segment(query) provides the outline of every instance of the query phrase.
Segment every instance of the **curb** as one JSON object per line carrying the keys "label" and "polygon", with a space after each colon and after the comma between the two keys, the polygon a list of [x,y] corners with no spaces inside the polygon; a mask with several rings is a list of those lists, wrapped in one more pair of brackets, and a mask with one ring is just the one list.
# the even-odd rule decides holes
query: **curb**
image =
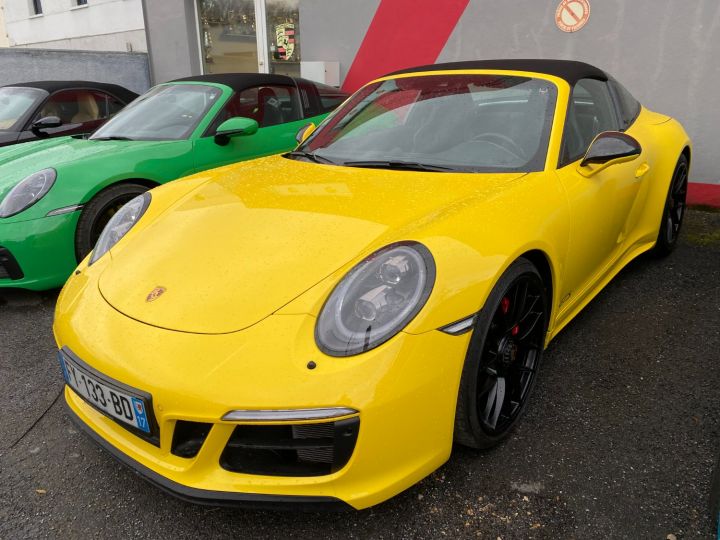
{"label": "curb", "polygon": [[688,185],[687,204],[693,206],[703,206],[716,208],[720,208],[720,184],[710,184],[691,182]]}

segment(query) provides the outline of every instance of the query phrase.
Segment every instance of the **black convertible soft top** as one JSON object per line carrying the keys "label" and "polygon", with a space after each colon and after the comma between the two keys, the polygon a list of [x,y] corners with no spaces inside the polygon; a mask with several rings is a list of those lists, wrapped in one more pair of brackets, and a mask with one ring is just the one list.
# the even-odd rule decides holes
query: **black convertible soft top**
{"label": "black convertible soft top", "polygon": [[174,80],[169,82],[206,82],[226,85],[232,88],[236,93],[251,87],[266,85],[294,85],[295,83],[291,77],[283,75],[252,73],[226,73],[224,74],[210,74],[186,77]]}
{"label": "black convertible soft top", "polygon": [[608,81],[608,75],[598,68],[583,62],[564,60],[525,59],[507,59],[505,60],[481,60],[434,64],[400,70],[388,75],[392,75],[441,70],[462,70],[483,69],[524,71],[552,75],[564,79],[572,86],[579,80],[585,78],[596,79],[604,81]]}
{"label": "black convertible soft top", "polygon": [[119,85],[107,83],[103,83],[87,81],[37,81],[31,82],[3,85],[6,87],[25,87],[41,89],[51,93],[61,90],[82,88],[87,89],[94,89],[107,92],[122,100],[127,104],[139,95]]}

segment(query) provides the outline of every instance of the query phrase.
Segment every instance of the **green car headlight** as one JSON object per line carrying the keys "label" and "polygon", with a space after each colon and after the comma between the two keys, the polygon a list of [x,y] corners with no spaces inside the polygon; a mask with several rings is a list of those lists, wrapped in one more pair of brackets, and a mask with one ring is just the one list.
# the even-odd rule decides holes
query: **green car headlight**
{"label": "green car headlight", "polygon": [[374,348],[390,339],[403,329],[420,311],[429,297],[435,281],[435,265],[429,250],[421,244],[413,242],[405,242],[390,245],[376,252],[354,267],[335,288],[328,298],[318,318],[315,331],[316,343],[323,352],[331,356],[349,356],[359,354]]}
{"label": "green car headlight", "polygon": [[99,259],[121,240],[127,233],[140,219],[147,209],[151,201],[151,196],[149,192],[145,192],[129,201],[113,215],[101,233],[93,250],[89,264],[91,265]]}
{"label": "green car headlight", "polygon": [[27,209],[36,203],[46,195],[55,182],[57,175],[55,169],[49,168],[33,174],[24,179],[9,191],[0,204],[0,218],[5,218],[13,216]]}

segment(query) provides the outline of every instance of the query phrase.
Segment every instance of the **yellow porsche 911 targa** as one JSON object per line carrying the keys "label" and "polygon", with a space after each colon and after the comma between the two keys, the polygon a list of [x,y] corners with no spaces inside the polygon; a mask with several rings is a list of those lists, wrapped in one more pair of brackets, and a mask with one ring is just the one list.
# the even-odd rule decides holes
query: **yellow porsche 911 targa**
{"label": "yellow porsche 911 targa", "polygon": [[648,250],[667,255],[675,246],[682,223],[691,157],[691,141],[677,120],[643,108],[617,81],[595,66],[569,61],[505,60],[433,65],[395,73],[366,84],[316,129],[311,124],[299,134],[300,144],[294,152],[212,170],[165,185],[133,199],[112,217],[90,256],[81,263],[59,297],[54,328],[70,414],[99,444],[147,479],[180,497],[206,503],[314,503],[365,508],[390,498],[426,476],[450,458],[453,441],[475,448],[489,448],[506,438],[523,414],[537,380],[544,347],[629,261]]}

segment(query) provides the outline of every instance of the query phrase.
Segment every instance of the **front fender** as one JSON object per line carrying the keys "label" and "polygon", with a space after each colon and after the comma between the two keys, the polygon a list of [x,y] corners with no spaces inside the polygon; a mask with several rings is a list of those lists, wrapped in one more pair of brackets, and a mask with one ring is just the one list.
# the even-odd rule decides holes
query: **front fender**
{"label": "front fender", "polygon": [[[631,239],[634,244],[639,244],[656,240],[670,185],[679,157],[686,148],[690,149],[692,158],[692,141],[682,126],[676,119],[670,119],[662,124],[652,126],[652,132],[656,149],[655,155],[654,172],[651,177],[652,183],[650,187],[644,211],[637,226],[635,238]],[[689,166],[692,167],[692,159]]]}
{"label": "front fender", "polygon": [[[554,173],[531,173],[511,182],[502,192],[492,197],[475,201],[445,214],[439,219],[426,221],[416,230],[403,229],[395,241],[412,240],[424,244],[433,255],[436,266],[436,281],[428,302],[416,317],[405,329],[406,333],[419,334],[440,328],[478,312],[503,272],[519,257],[530,251],[541,251],[547,259],[554,277],[560,276],[563,263],[567,253],[569,236],[569,213],[567,197]],[[277,312],[281,314],[305,313],[317,316],[331,291],[359,260],[355,259]],[[553,298],[553,307],[557,307],[557,301]]]}

